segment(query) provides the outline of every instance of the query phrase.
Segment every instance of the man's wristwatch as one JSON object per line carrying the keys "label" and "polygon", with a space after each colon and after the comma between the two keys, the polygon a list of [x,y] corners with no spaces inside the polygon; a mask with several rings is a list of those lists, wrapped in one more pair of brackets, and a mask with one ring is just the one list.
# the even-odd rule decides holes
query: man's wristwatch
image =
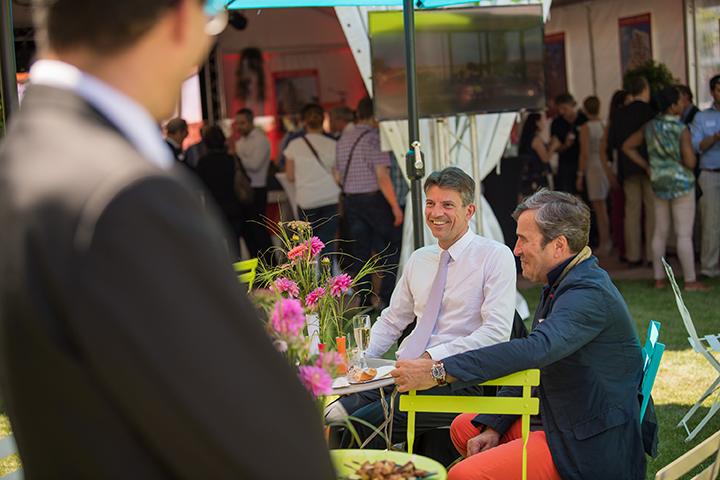
{"label": "man's wristwatch", "polygon": [[446,372],[443,364],[441,361],[437,361],[433,366],[432,371],[431,369],[431,374],[434,379],[439,386],[443,386],[447,384],[446,379],[445,381],[446,376]]}

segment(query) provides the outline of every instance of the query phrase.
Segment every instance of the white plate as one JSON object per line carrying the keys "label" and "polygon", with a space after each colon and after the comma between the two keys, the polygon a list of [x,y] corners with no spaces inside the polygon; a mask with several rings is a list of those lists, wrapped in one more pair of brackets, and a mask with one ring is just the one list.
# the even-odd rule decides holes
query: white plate
{"label": "white plate", "polygon": [[354,385],[369,383],[374,382],[380,380],[384,378],[388,378],[390,377],[385,377],[388,373],[395,369],[395,366],[383,366],[377,368],[377,372],[376,376],[372,379],[367,381],[357,382],[348,379],[349,384]]}

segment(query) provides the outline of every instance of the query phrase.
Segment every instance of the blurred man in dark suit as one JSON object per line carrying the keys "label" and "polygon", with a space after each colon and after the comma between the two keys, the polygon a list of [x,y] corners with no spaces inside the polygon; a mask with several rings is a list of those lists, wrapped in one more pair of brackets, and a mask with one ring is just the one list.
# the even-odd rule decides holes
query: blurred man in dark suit
{"label": "blurred man in dark suit", "polygon": [[[36,36],[40,60],[33,65],[22,111],[16,116],[0,152],[0,378],[4,403],[13,426],[27,478],[254,478],[335,478],[313,404],[285,361],[276,353],[234,275],[222,239],[222,222],[214,204],[207,215],[193,194],[199,185],[186,170],[176,165],[157,125],[172,114],[182,81],[192,68],[202,63],[213,39],[227,20],[226,12],[200,0],[37,0]],[[273,450],[280,428],[289,448]]]}
{"label": "blurred man in dark suit", "polygon": [[180,117],[171,119],[165,126],[165,140],[170,147],[170,149],[178,162],[185,162],[185,153],[183,150],[183,143],[188,135],[188,129],[187,122]]}

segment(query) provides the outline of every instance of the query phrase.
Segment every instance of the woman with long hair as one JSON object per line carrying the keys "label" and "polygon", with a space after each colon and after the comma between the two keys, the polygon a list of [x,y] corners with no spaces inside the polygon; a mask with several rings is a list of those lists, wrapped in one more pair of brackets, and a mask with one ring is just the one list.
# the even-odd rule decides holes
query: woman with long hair
{"label": "woman with long hair", "polygon": [[[690,130],[675,117],[683,112],[678,91],[675,87],[665,87],[655,98],[657,109],[660,114],[628,138],[622,146],[623,152],[635,163],[648,171],[654,196],[655,218],[655,228],[652,243],[655,288],[664,288],[668,285],[661,259],[665,254],[666,244],[672,218],[677,238],[678,255],[684,273],[685,291],[706,291],[715,289],[696,280],[692,234],[695,215],[695,178],[693,171],[697,160],[691,142]],[[647,146],[649,162],[643,159],[636,149],[642,145],[644,139]]]}
{"label": "woman with long hair", "polygon": [[529,196],[540,188],[548,188],[548,176],[551,172],[549,162],[554,150],[546,146],[540,137],[540,133],[544,125],[544,120],[541,114],[537,113],[531,113],[527,118],[523,127],[518,147],[518,151],[520,155],[526,155],[530,157],[525,172],[522,178],[521,189],[522,195]]}

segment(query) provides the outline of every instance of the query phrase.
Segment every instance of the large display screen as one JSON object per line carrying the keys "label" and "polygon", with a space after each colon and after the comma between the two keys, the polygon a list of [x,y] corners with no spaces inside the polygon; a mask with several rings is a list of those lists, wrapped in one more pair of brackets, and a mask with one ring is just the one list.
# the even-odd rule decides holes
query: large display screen
{"label": "large display screen", "polygon": [[[542,8],[540,4],[513,6],[426,10],[415,11],[415,35],[419,106],[420,117],[445,116],[466,113],[493,112],[545,108],[546,102],[544,36],[542,14]],[[407,118],[406,59],[402,11],[377,11],[369,13],[375,115],[377,120],[401,119]]]}

